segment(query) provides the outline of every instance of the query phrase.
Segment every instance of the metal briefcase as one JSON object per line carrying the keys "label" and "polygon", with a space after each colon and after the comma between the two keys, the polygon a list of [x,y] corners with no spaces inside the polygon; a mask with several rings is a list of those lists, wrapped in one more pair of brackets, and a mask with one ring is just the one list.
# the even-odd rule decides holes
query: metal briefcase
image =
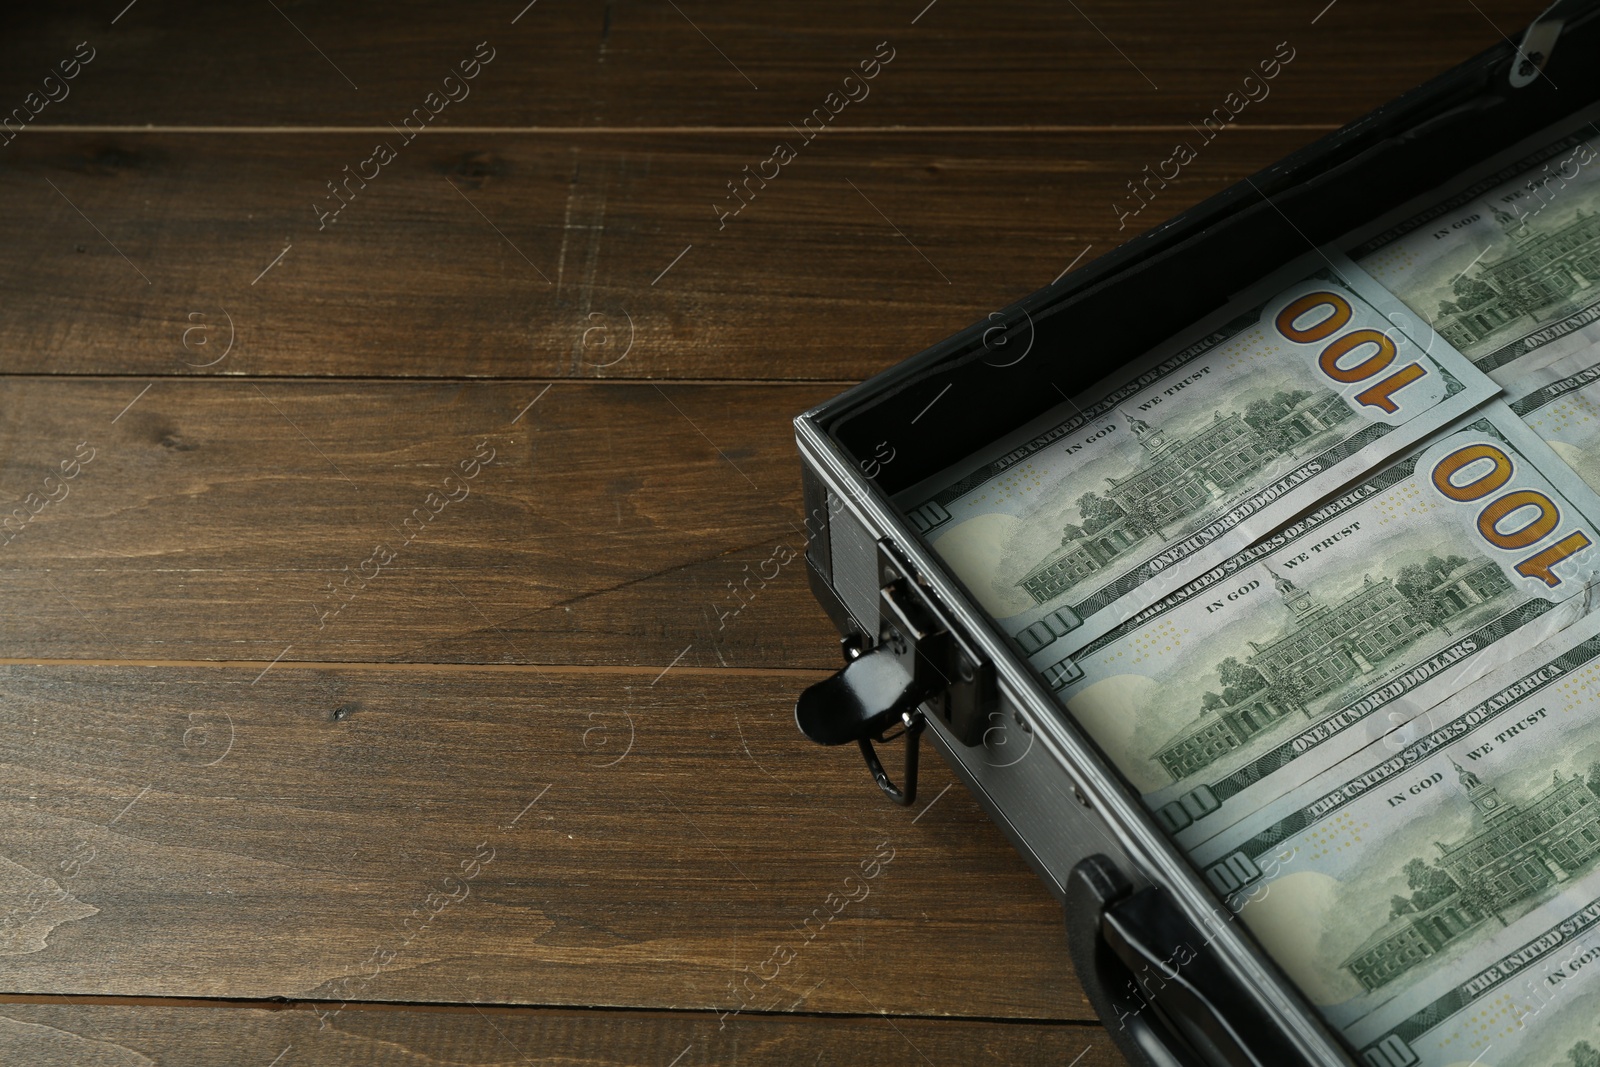
{"label": "metal briefcase", "polygon": [[[1501,44],[950,338],[796,418],[809,540],[806,558],[812,589],[841,633],[847,667],[801,695],[796,720],[812,741],[858,745],[880,790],[902,805],[914,797],[919,740],[925,734],[1064,906],[1068,946],[1079,977],[1114,1041],[1133,1063],[1155,1065],[1393,1064],[1386,1057],[1350,1050],[1264,952],[1142,806],[1130,787],[928,547],[913,520],[890,501],[895,492],[955,463],[1052,407],[1060,390],[1069,395],[1221,307],[1232,295],[1315,244],[1319,246],[1442,184],[1484,158],[1600,99],[1600,2],[1557,2],[1515,44]],[[886,731],[899,727],[904,755],[879,761]],[[916,417],[949,390],[954,418]]]}

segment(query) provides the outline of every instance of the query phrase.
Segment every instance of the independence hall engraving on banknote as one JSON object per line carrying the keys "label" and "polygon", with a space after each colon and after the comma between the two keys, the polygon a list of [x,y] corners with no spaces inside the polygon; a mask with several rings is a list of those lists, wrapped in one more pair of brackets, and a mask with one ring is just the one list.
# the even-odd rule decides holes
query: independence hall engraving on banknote
{"label": "independence hall engraving on banknote", "polygon": [[1494,207],[1494,216],[1512,240],[1512,248],[1503,258],[1482,264],[1470,275],[1458,276],[1452,287],[1457,299],[1442,302],[1433,328],[1451,344],[1464,349],[1522,317],[1574,299],[1600,284],[1600,214],[1578,211],[1575,218],[1559,228],[1543,233],[1503,210]]}
{"label": "independence hall engraving on banknote", "polygon": [[1502,912],[1573,876],[1600,856],[1600,799],[1580,774],[1566,778],[1554,771],[1551,783],[1524,806],[1506,802],[1477,775],[1455,763],[1460,782],[1473,806],[1473,831],[1464,839],[1450,843],[1434,842],[1440,854],[1432,866],[1414,858],[1404,867],[1414,895],[1393,898],[1390,921],[1341,964],[1370,992],[1377,989],[1466,934],[1493,915],[1505,922]]}
{"label": "independence hall engraving on banknote", "polygon": [[1256,403],[1243,414],[1215,412],[1212,421],[1197,432],[1175,439],[1125,411],[1123,416],[1142,451],[1142,462],[1132,474],[1122,478],[1108,477],[1104,497],[1087,507],[1080,501],[1084,524],[1066,524],[1061,547],[1034,567],[1017,583],[1042,605],[1092,572],[1102,569],[1164,525],[1189,516],[1289,450],[1353,417],[1350,408],[1331,390],[1293,390]]}
{"label": "independence hall engraving on banknote", "polygon": [[1266,643],[1252,641],[1243,667],[1258,684],[1254,692],[1229,704],[1210,699],[1203,705],[1200,719],[1159,750],[1156,757],[1175,781],[1194,774],[1297,709],[1310,714],[1306,704],[1357,677],[1375,672],[1377,666],[1450,618],[1512,589],[1509,582],[1493,560],[1468,562],[1453,556],[1433,567],[1439,580],[1425,591],[1399,588],[1389,576],[1376,580],[1364,574],[1360,588],[1333,604],[1321,604],[1306,590],[1268,568],[1292,622],[1284,634]]}

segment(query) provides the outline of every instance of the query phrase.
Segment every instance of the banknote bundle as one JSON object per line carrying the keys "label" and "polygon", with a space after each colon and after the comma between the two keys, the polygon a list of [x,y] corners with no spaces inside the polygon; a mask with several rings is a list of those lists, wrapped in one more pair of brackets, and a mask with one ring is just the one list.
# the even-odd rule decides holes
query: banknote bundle
{"label": "banknote bundle", "polygon": [[1532,1063],[1600,1067],[1600,1023],[1579,1006],[1600,993],[1600,427],[1600,127],[1585,117],[1537,137],[1345,239],[1307,253],[1199,324],[962,464],[900,494],[897,503],[1047,688],[1264,948],[1372,1067]]}
{"label": "banknote bundle", "polygon": [[[1600,720],[1593,713],[1600,699],[1600,615],[1588,615],[1540,647],[1538,654],[1501,668],[1423,715],[1406,741],[1383,739],[1243,820],[1196,850],[1194,859],[1299,985],[1359,1047],[1389,1045],[1396,1064],[1418,1063],[1400,1056],[1398,1039],[1428,1063],[1468,1062],[1491,1041],[1461,1042],[1472,1025],[1448,1016],[1475,1004],[1473,1025],[1485,1021],[1484,1003],[1512,991],[1501,1025],[1512,1024],[1520,969],[1583,944],[1600,946]],[[1502,1045],[1492,1063],[1537,1063]]]}

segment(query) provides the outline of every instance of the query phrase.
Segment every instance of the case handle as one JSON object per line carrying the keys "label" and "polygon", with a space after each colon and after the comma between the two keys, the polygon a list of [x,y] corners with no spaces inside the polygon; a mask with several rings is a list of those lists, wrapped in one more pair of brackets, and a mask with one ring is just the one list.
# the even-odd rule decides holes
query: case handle
{"label": "case handle", "polygon": [[1134,890],[1126,876],[1105,856],[1096,854],[1076,864],[1068,879],[1064,903],[1069,949],[1078,977],[1113,1041],[1132,1062],[1149,1067],[1281,1067],[1303,1061],[1281,1029],[1214,959],[1201,935],[1158,886]]}

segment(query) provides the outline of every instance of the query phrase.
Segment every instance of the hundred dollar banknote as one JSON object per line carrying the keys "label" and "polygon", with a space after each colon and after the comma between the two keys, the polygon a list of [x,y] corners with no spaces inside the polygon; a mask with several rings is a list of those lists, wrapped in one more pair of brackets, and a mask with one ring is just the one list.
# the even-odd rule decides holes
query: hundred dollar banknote
{"label": "hundred dollar banknote", "polygon": [[1484,372],[1511,390],[1513,378],[1532,364],[1548,363],[1600,341],[1600,128],[1585,121],[1573,132],[1553,137],[1531,150],[1524,146],[1485,166],[1465,187],[1417,211],[1348,249],[1351,257]]}
{"label": "hundred dollar banknote", "polygon": [[1346,1030],[1347,1037],[1360,1052],[1360,1062],[1375,1067],[1600,1067],[1600,1012],[1596,1012],[1596,998],[1600,996],[1600,896],[1591,894],[1586,903],[1569,905],[1566,914],[1539,925],[1519,923],[1517,937],[1503,938],[1504,950],[1467,973],[1452,973],[1387,1004]]}
{"label": "hundred dollar banknote", "polygon": [[1500,401],[1492,401],[1387,466],[1362,477],[1318,508],[1147,607],[1061,664],[1033,658],[1073,717],[1095,739],[1182,848],[1192,848],[1560,630],[1583,612],[1586,585],[1600,570],[1600,500]]}
{"label": "hundred dollar banknote", "polygon": [[1191,857],[1259,941],[1335,1026],[1346,1027],[1393,999],[1447,975],[1475,969],[1474,958],[1499,955],[1521,940],[1525,915],[1540,929],[1572,907],[1571,889],[1581,888],[1585,902],[1600,893],[1600,640],[1600,616],[1591,615],[1420,717],[1415,739],[1397,746],[1382,738],[1196,848]]}
{"label": "hundred dollar banknote", "polygon": [[1296,262],[1191,333],[1154,352],[993,447],[985,456],[903,492],[896,500],[946,563],[1027,655],[1047,650],[1057,661],[1115,626],[1142,607],[1256,541],[1350,479],[1410,446],[1497,393],[1497,387],[1422,323],[1403,331],[1390,320],[1403,306],[1346,259],[1315,254]]}

